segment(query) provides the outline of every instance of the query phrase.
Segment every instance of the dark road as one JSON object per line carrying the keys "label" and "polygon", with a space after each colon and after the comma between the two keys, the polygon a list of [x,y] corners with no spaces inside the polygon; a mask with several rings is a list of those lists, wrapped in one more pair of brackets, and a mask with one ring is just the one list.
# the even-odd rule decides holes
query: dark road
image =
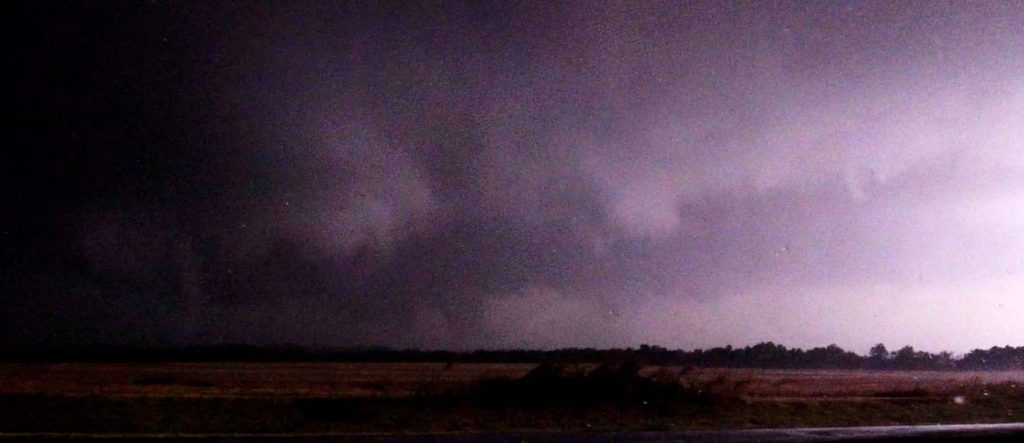
{"label": "dark road", "polygon": [[192,442],[199,440],[208,443],[261,442],[328,443],[361,442],[393,443],[410,442],[460,443],[465,442],[506,443],[551,442],[582,442],[595,443],[618,442],[653,443],[684,442],[786,442],[927,441],[939,440],[974,441],[1020,441],[1024,436],[1024,422],[1010,424],[897,426],[833,428],[754,429],[750,430],[598,433],[520,432],[476,434],[472,433],[400,435],[175,435],[158,434],[152,435],[22,434],[0,434],[0,438],[9,441],[126,441],[159,441],[163,443]]}

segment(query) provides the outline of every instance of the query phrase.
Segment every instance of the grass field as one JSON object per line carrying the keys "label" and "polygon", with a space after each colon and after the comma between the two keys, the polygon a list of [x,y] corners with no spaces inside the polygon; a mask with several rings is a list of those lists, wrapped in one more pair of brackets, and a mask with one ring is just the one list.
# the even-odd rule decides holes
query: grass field
{"label": "grass field", "polygon": [[674,401],[671,412],[646,408],[647,402],[640,394],[620,395],[617,400],[591,405],[548,399],[525,406],[492,401],[478,402],[469,394],[485,380],[521,378],[537,365],[523,364],[265,363],[195,364],[0,364],[0,432],[161,432],[180,433],[374,432],[473,431],[540,429],[600,430],[605,429],[665,429],[939,423],[968,423],[1024,421],[1024,372],[894,372],[726,369],[696,369],[679,374],[679,368],[643,368],[638,377],[673,377],[697,391],[714,391],[713,402]]}

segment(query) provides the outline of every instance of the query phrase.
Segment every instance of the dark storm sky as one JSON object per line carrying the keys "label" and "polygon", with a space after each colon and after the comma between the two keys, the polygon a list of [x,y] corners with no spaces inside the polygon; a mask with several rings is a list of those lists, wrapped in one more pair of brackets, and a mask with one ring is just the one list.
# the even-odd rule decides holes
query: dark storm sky
{"label": "dark storm sky", "polygon": [[121,1],[12,6],[6,11],[7,73],[14,76],[13,110],[2,168],[0,344],[98,344],[291,343],[320,346],[379,345],[437,348],[666,345],[685,348],[775,340],[795,347],[836,343],[862,352],[878,341],[938,351],[1022,343],[1024,308],[1024,6],[1017,2],[444,2],[414,3]]}

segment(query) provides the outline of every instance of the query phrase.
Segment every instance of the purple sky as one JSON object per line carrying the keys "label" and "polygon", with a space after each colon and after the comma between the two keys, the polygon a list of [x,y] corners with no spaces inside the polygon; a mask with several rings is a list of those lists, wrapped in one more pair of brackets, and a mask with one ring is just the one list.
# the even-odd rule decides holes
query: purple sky
{"label": "purple sky", "polygon": [[333,346],[373,344],[438,348],[660,345],[687,348],[769,341],[803,347],[836,344],[863,353],[876,342],[935,351],[1022,344],[1024,308],[1024,6],[1015,2],[712,2],[508,2],[366,5],[305,1],[268,6],[211,2],[25,7],[16,36],[21,116],[16,139],[24,149],[5,178],[4,258],[15,263],[2,275],[1,340],[8,343],[290,343]]}

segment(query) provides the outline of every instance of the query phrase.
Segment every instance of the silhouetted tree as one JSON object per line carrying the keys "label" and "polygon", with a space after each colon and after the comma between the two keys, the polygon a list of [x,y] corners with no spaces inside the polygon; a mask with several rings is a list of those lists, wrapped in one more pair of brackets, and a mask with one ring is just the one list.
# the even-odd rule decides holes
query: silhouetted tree
{"label": "silhouetted tree", "polygon": [[888,365],[890,358],[890,354],[884,344],[880,343],[872,347],[869,352],[868,358],[866,362],[867,368],[872,369],[885,369]]}

